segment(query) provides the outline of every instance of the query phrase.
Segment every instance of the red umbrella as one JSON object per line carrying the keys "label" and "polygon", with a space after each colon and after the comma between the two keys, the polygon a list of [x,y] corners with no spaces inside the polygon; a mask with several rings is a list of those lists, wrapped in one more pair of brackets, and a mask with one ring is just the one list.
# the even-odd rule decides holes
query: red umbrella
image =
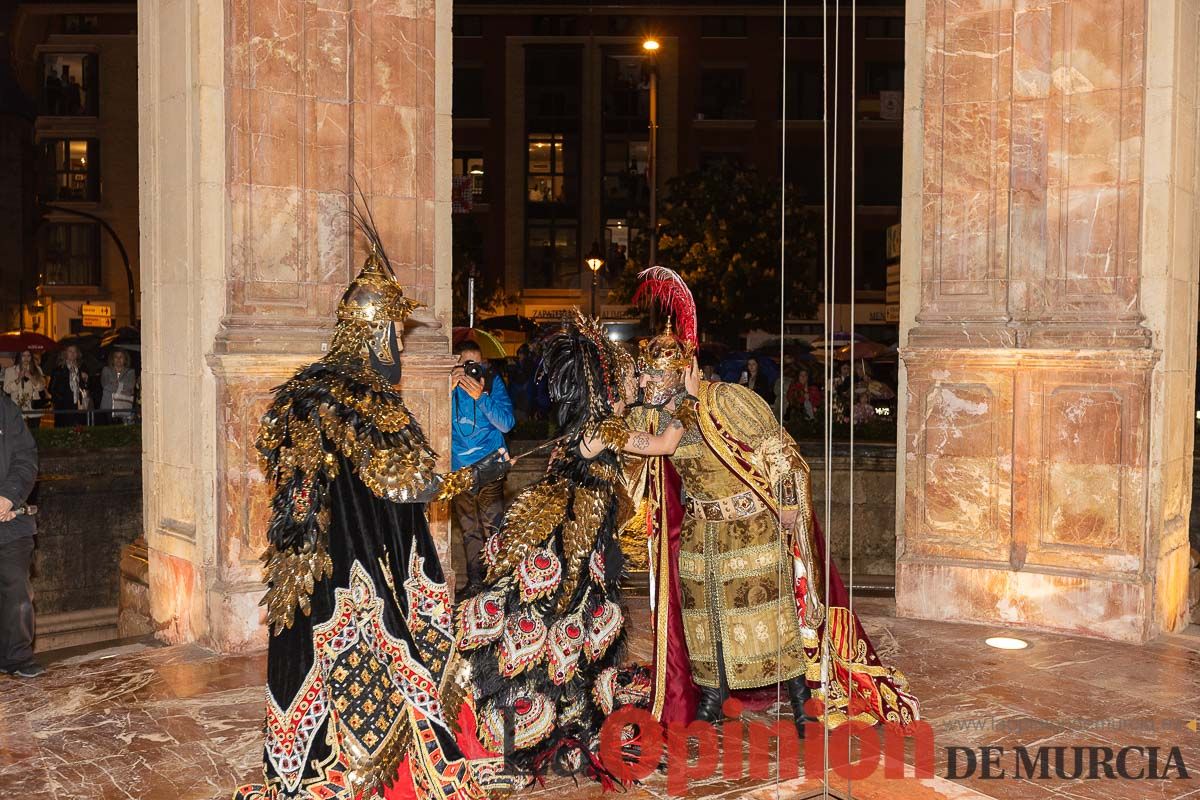
{"label": "red umbrella", "polygon": [[27,350],[38,353],[43,353],[56,348],[58,343],[48,337],[31,331],[12,331],[0,335],[0,352],[18,353]]}

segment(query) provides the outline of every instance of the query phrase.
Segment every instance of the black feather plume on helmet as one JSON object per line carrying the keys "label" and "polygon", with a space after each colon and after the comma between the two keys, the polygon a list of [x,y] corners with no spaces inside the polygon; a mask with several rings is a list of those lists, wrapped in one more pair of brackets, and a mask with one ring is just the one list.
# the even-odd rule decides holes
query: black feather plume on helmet
{"label": "black feather plume on helmet", "polygon": [[597,322],[585,317],[577,311],[565,318],[563,329],[548,338],[543,351],[542,373],[546,376],[548,394],[557,407],[556,418],[560,434],[567,445],[577,445],[587,434],[596,430],[600,422],[613,414],[613,403],[620,396],[622,376],[611,352],[611,348]]}

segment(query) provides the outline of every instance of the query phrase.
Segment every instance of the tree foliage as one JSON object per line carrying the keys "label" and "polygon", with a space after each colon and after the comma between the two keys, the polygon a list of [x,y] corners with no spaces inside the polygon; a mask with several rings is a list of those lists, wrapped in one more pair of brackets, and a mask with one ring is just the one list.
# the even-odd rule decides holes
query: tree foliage
{"label": "tree foliage", "polygon": [[[690,287],[697,302],[700,332],[728,342],[752,329],[777,329],[780,315],[780,244],[781,222],[779,179],[723,161],[668,181],[660,208],[658,264],[677,270]],[[786,215],[785,281],[784,300],[789,319],[809,315],[816,309],[820,277],[820,220],[816,214],[790,199],[793,193],[790,187]],[[646,266],[648,255],[647,237],[638,237],[633,244],[633,254],[622,280],[621,292],[631,297],[638,271]]]}

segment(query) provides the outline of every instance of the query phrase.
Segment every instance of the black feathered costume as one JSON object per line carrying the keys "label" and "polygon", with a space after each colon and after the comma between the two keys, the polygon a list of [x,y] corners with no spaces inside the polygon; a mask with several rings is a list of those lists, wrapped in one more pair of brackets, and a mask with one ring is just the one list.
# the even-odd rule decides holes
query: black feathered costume
{"label": "black feathered costume", "polygon": [[[596,756],[600,724],[614,707],[648,694],[649,680],[634,681],[620,668],[625,618],[619,593],[624,561],[618,542],[618,521],[629,514],[620,479],[620,454],[629,430],[612,412],[626,375],[632,375],[632,359],[608,341],[597,324],[577,315],[546,343],[543,362],[562,435],[560,449],[544,476],[521,492],[506,511],[498,530],[488,541],[483,552],[489,569],[483,591],[458,607],[457,648],[470,655],[480,738],[487,749],[504,752],[509,770],[527,776],[544,773],[556,758],[607,783],[609,777]],[[581,441],[596,438],[605,445],[600,454],[588,460],[580,452]]]}
{"label": "black feathered costume", "polygon": [[388,378],[398,378],[398,345],[392,323],[402,321],[414,307],[394,279],[373,229],[359,220],[372,244],[371,257],[339,305],[337,326],[327,356],[298,373],[279,390],[263,421],[257,444],[274,494],[266,564],[269,640],[263,784],[243,787],[235,796],[244,800],[369,797],[474,800],[485,797],[502,762],[484,752],[472,734],[474,725],[453,646],[452,606],[425,514],[425,502],[463,490],[502,467],[491,463],[443,476],[435,472],[436,456]]}

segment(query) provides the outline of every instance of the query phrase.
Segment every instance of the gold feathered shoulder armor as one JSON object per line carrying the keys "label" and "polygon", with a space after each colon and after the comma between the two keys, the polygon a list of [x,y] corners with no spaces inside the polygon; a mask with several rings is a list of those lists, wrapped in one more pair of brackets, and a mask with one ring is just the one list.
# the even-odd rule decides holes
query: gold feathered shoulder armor
{"label": "gold feathered shoulder armor", "polygon": [[[783,508],[795,508],[807,501],[810,489],[809,467],[792,437],[781,425],[764,399],[745,386],[730,383],[704,382],[701,387],[698,415],[701,431],[709,445],[720,453],[727,451],[733,441],[749,448],[744,458],[751,470],[735,469],[741,478],[772,497]],[[724,459],[729,466],[742,460],[738,458]]]}
{"label": "gold feathered shoulder armor", "polygon": [[327,505],[329,486],[345,470],[358,477],[376,496],[395,502],[423,501],[440,480],[435,471],[436,457],[420,428],[408,412],[400,394],[367,365],[322,360],[302,370],[278,390],[262,421],[256,443],[265,476],[274,490],[268,549],[263,557],[267,567],[268,593],[264,599],[272,626],[290,626],[296,606],[308,614],[308,597],[315,583],[331,572],[327,544],[329,513]]}

